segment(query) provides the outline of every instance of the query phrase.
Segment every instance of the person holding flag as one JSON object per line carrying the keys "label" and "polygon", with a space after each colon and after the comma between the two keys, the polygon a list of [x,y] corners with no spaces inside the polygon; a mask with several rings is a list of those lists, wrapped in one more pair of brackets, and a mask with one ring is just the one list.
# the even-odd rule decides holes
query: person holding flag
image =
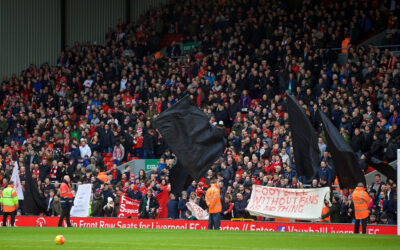
{"label": "person holding flag", "polygon": [[0,204],[3,211],[3,227],[6,227],[7,217],[11,215],[11,219],[10,226],[13,227],[15,222],[15,218],[16,212],[19,206],[17,193],[15,189],[14,188],[14,182],[10,180],[8,187],[4,189],[0,198]]}

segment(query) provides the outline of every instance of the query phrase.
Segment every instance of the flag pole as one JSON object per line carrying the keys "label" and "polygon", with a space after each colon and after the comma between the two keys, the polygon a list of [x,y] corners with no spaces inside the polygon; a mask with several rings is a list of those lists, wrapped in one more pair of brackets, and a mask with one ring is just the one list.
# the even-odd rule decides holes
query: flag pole
{"label": "flag pole", "polygon": [[397,235],[400,236],[400,218],[399,214],[400,208],[400,201],[398,196],[400,187],[399,188],[400,180],[400,149],[397,149]]}

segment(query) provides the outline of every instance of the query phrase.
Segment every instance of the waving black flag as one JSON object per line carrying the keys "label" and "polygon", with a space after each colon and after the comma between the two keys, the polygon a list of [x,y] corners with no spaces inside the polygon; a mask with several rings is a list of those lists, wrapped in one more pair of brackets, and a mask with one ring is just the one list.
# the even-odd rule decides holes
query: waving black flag
{"label": "waving black flag", "polygon": [[171,186],[171,192],[175,194],[178,198],[180,196],[182,191],[187,189],[190,185],[192,183],[193,179],[185,170],[179,161],[178,161],[173,168],[169,171],[169,175]]}
{"label": "waving black flag", "polygon": [[303,109],[292,96],[287,94],[287,101],[291,134],[294,152],[295,162],[297,174],[305,177],[305,183],[311,183],[313,178],[315,177],[318,171],[320,159],[320,153],[319,148],[317,144],[317,137],[309,119],[306,115]]}
{"label": "waving black flag", "polygon": [[355,188],[359,182],[365,183],[366,181],[364,175],[361,170],[357,157],[352,149],[349,144],[345,142],[343,138],[339,132],[333,124],[326,116],[323,112],[319,110],[319,113],[322,121],[328,147],[327,150],[331,153],[334,166],[339,182],[341,188]]}
{"label": "waving black flag", "polygon": [[374,168],[374,169],[378,171],[387,177],[395,181],[396,183],[397,179],[397,173],[395,169],[390,165],[374,157],[372,157],[367,159],[367,164]]}
{"label": "waving black flag", "polygon": [[24,199],[23,205],[24,207],[25,214],[38,215],[46,211],[46,205],[44,201],[40,195],[38,189],[36,182],[33,181],[32,176],[29,165],[27,165],[26,170],[25,186]]}
{"label": "waving black flag", "polygon": [[[224,130],[210,125],[208,117],[197,107],[193,103],[189,96],[185,96],[170,108],[159,115],[154,123],[166,142],[175,154],[184,171],[196,180],[202,178],[210,167],[218,158],[223,152],[226,142]],[[186,182],[186,180],[181,181]]]}

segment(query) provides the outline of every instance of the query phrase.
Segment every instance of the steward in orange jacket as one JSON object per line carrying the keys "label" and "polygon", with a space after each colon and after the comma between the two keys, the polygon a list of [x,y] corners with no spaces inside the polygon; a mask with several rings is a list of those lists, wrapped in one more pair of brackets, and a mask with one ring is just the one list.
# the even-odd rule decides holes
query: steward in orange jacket
{"label": "steward in orange jacket", "polygon": [[70,182],[70,178],[67,174],[66,176],[65,174],[63,182],[60,187],[60,200],[62,211],[61,215],[59,220],[58,227],[62,227],[64,218],[66,218],[66,222],[68,227],[71,227],[70,216],[70,212],[73,205],[73,195],[71,186]]}
{"label": "steward in orange jacket", "polygon": [[205,199],[206,199],[206,203],[209,209],[209,212],[210,214],[219,213],[222,211],[222,207],[220,197],[220,191],[216,184],[213,184],[207,191]]}
{"label": "steward in orange jacket", "polygon": [[207,206],[208,206],[209,210],[209,220],[208,229],[214,229],[219,230],[220,226],[220,213],[222,210],[220,191],[217,185],[217,181],[214,179],[210,181],[211,187],[207,190],[205,198]]}
{"label": "steward in orange jacket", "polygon": [[366,229],[367,219],[369,216],[369,211],[368,206],[370,202],[370,198],[367,191],[365,191],[364,184],[362,183],[358,183],[358,184],[352,195],[352,201],[354,205],[355,213],[355,220],[356,218],[354,233],[358,234],[359,232],[359,228],[360,222],[361,220],[362,228],[362,233],[366,235]]}
{"label": "steward in orange jacket", "polygon": [[329,205],[329,201],[325,201],[325,205],[322,210],[322,222],[329,223],[330,223],[330,219],[329,210],[330,212]]}
{"label": "steward in orange jacket", "polygon": [[3,211],[3,227],[7,226],[7,217],[10,216],[11,218],[10,225],[14,227],[16,211],[17,210],[19,205],[17,193],[13,186],[13,181],[10,181],[8,187],[2,191],[0,198],[0,204]]}

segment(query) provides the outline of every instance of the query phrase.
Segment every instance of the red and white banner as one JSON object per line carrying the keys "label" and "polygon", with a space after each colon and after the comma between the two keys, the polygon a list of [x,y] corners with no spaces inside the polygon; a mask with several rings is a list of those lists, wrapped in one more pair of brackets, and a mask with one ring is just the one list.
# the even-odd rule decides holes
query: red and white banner
{"label": "red and white banner", "polygon": [[248,205],[246,209],[251,215],[276,218],[287,218],[309,220],[320,220],[322,209],[324,204],[325,195],[330,191],[329,187],[312,189],[287,189],[257,185],[253,185],[253,191]]}
{"label": "red and white banner", "polygon": [[[116,218],[81,218],[75,217],[70,219],[73,227],[86,228],[135,228],[158,229],[207,229],[208,221],[169,220],[134,219]],[[347,233],[352,234],[355,226],[351,224],[338,224],[316,223],[298,223],[264,222],[241,222],[221,221],[221,230],[240,231],[270,231],[293,232],[308,232],[331,233]],[[16,216],[15,227],[57,227],[58,223],[59,217],[34,217]],[[367,234],[392,235],[397,235],[397,230],[396,226],[385,226],[367,225]],[[0,217],[0,226],[2,226],[2,217]],[[10,220],[9,217],[7,223],[9,226]]]}
{"label": "red and white banner", "polygon": [[126,217],[134,218],[138,218],[138,212],[140,201],[135,200],[125,196],[121,196],[119,208],[118,217],[123,217],[128,218]]}
{"label": "red and white banner", "polygon": [[168,212],[167,203],[169,199],[169,192],[166,186],[164,187],[165,188],[161,187],[163,191],[159,193],[156,197],[156,198],[158,201],[160,207],[159,208],[158,214],[157,217],[159,219],[164,218],[168,218]]}
{"label": "red and white banner", "polygon": [[186,203],[186,207],[191,211],[193,216],[198,220],[208,220],[209,218],[209,214],[199,206],[195,203],[192,201],[190,201]]}

